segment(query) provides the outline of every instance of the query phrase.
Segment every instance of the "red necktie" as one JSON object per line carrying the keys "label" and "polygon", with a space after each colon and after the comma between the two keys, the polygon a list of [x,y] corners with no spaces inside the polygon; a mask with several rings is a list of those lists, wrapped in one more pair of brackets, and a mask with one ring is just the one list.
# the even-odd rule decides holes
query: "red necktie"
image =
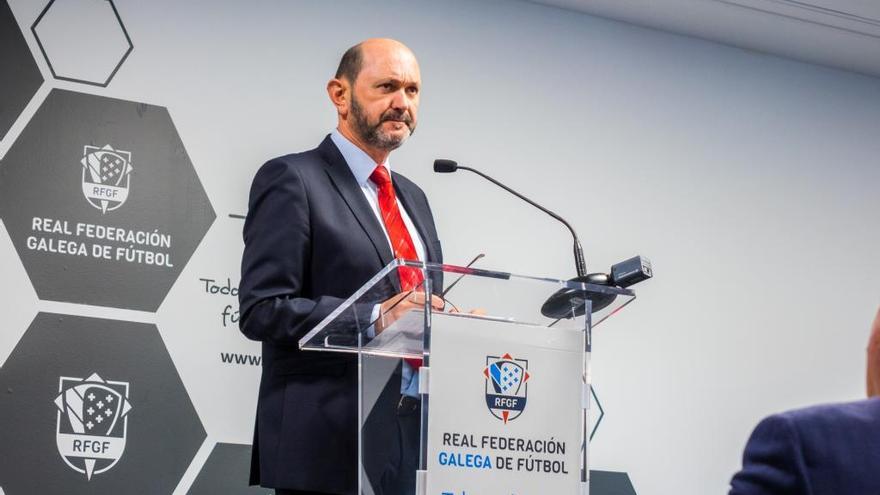
{"label": "red necktie", "polygon": [[[389,172],[384,166],[378,165],[369,178],[378,186],[378,199],[381,216],[390,240],[394,257],[409,260],[419,260],[413,241],[401,215]],[[402,291],[408,291],[416,289],[424,280],[422,271],[417,268],[406,266],[399,266],[398,271]],[[404,360],[415,369],[421,368],[422,359],[407,358]]]}

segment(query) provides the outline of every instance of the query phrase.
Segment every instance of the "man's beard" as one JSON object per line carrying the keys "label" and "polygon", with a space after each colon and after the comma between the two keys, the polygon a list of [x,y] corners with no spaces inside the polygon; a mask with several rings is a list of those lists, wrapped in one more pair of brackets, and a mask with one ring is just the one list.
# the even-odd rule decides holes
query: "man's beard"
{"label": "man's beard", "polygon": [[[399,112],[389,109],[380,116],[379,121],[374,124],[370,123],[357,100],[352,95],[351,104],[351,113],[353,118],[354,130],[363,142],[375,148],[387,151],[391,151],[399,147],[414,131],[415,127],[413,124],[411,116],[406,112]],[[399,121],[404,123],[407,127],[409,132],[401,136],[397,136],[386,133],[382,128],[382,124],[386,121]]]}

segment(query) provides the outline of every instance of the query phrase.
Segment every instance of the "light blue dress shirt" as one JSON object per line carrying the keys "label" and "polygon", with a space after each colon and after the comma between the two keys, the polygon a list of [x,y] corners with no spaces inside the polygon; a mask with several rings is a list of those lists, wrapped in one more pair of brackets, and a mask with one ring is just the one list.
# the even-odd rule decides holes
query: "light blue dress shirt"
{"label": "light blue dress shirt", "polygon": [[[342,135],[338,130],[334,129],[330,136],[333,142],[339,150],[352,172],[380,225],[390,248],[393,254],[393,248],[382,218],[378,200],[378,188],[369,178],[377,166],[374,160],[365,152]],[[418,398],[418,371],[414,369],[404,361],[402,367],[401,394]],[[426,260],[424,244],[402,203],[398,202],[402,218],[413,242],[419,260]],[[390,162],[386,160],[381,166],[386,166],[390,175],[391,169]],[[377,306],[373,319],[379,315]]]}

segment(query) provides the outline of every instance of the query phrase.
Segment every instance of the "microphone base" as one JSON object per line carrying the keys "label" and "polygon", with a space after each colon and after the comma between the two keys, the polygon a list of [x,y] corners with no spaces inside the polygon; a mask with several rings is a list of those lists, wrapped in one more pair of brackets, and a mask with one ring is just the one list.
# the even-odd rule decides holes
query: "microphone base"
{"label": "microphone base", "polygon": [[[569,319],[583,316],[586,312],[586,300],[592,301],[592,313],[598,312],[613,303],[617,296],[613,294],[602,294],[581,289],[563,288],[549,297],[541,308],[541,313],[546,317],[556,319]],[[600,273],[594,273],[571,279],[569,281],[597,285],[612,286],[611,278],[606,274]]]}

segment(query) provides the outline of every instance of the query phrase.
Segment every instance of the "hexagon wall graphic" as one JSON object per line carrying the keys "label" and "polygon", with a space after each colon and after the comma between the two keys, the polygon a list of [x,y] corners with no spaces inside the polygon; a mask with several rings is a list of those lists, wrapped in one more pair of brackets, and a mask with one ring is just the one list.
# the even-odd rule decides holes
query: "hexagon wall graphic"
{"label": "hexagon wall graphic", "polygon": [[0,166],[0,215],[40,299],[150,311],[156,310],[216,216],[169,115],[164,107],[54,89],[10,148]]}
{"label": "hexagon wall graphic", "polygon": [[198,475],[186,495],[274,495],[274,490],[248,485],[251,454],[251,445],[242,444],[217,443],[214,447]]}
{"label": "hexagon wall graphic", "polygon": [[3,0],[0,4],[0,68],[0,89],[0,139],[4,138],[10,128],[42,83],[43,79],[21,32],[17,22],[7,2]]}
{"label": "hexagon wall graphic", "polygon": [[0,388],[3,392],[0,410],[0,480],[6,495],[55,494],[110,494],[133,493],[171,494],[207,435],[155,326],[148,324],[45,313],[39,313],[0,370]]}
{"label": "hexagon wall graphic", "polygon": [[31,28],[53,76],[57,79],[106,87],[133,49],[132,42],[112,0],[50,0]]}
{"label": "hexagon wall graphic", "polygon": [[589,440],[592,441],[597,432],[605,414],[604,409],[601,404],[597,395],[595,386],[591,386],[590,390],[591,394],[590,401],[590,409]]}
{"label": "hexagon wall graphic", "polygon": [[627,473],[623,472],[601,471],[596,471],[590,470],[590,495],[637,495]]}

